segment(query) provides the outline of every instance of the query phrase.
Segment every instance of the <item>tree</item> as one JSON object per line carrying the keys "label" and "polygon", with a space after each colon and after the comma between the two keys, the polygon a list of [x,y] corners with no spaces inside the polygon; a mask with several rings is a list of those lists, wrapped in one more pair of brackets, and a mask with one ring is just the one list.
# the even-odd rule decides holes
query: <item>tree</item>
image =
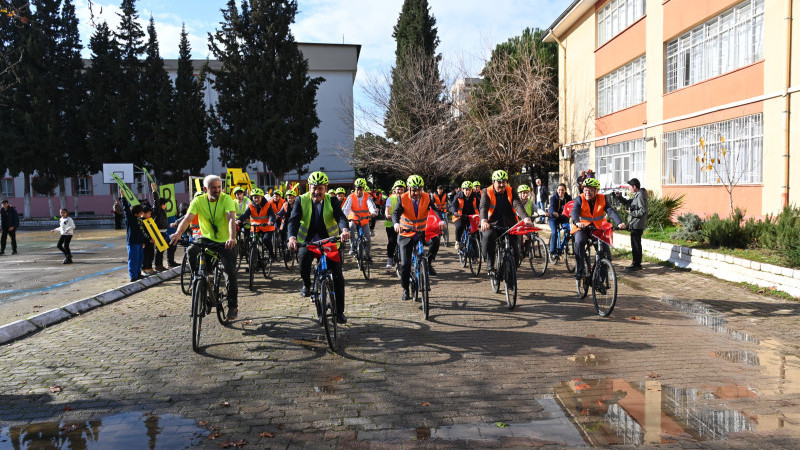
{"label": "tree", "polygon": [[308,64],[300,52],[289,27],[293,23],[297,10],[297,2],[293,0],[265,0],[241,1],[241,12],[234,0],[228,0],[220,28],[208,36],[213,55],[222,65],[220,69],[208,68],[211,84],[219,93],[218,105],[209,111],[211,142],[221,150],[221,160],[229,166],[246,167],[249,163],[261,162],[280,179],[288,171],[302,168],[317,156],[317,135],[313,131],[320,123],[316,110],[316,91],[323,78],[309,78]]}
{"label": "tree", "polygon": [[408,139],[423,129],[432,121],[437,121],[436,112],[428,109],[421,110],[415,106],[414,100],[421,98],[426,104],[439,102],[444,88],[439,76],[438,65],[442,56],[435,53],[439,43],[435,18],[431,15],[427,0],[404,0],[402,9],[392,35],[396,42],[396,61],[392,73],[389,103],[386,113],[384,126],[388,138],[397,141]]}
{"label": "tree", "polygon": [[122,0],[119,27],[115,34],[115,42],[119,47],[121,71],[118,96],[121,107],[117,111],[114,130],[117,141],[117,148],[122,162],[133,162],[140,166],[143,162],[138,134],[142,119],[142,102],[141,93],[143,62],[139,59],[144,55],[145,46],[143,41],[145,34],[138,22],[139,18],[135,8],[135,0]]}
{"label": "tree", "polygon": [[156,174],[156,179],[161,179],[164,174],[174,169],[174,157],[175,151],[173,134],[175,118],[173,108],[174,91],[159,51],[159,46],[153,18],[151,17],[147,30],[148,40],[145,46],[146,58],[144,62],[143,75],[141,82],[141,100],[142,112],[139,123],[137,136],[138,146],[141,152],[140,159],[145,167]]}
{"label": "tree", "polygon": [[0,1],[0,106],[4,105],[2,102],[2,93],[20,81],[18,69],[24,51],[20,43],[15,37],[17,35],[16,28],[24,27],[29,24],[29,18],[24,14],[27,9],[28,2],[13,2],[9,0]]}
{"label": "tree", "polygon": [[707,181],[711,183],[722,184],[729,196],[730,217],[735,217],[736,211],[733,198],[734,189],[744,181],[751,179],[754,171],[753,166],[747,159],[748,154],[745,147],[738,143],[731,144],[726,142],[725,138],[716,126],[712,125],[707,133],[712,136],[700,137],[698,147],[702,151],[702,155],[696,157],[701,173],[707,173]]}
{"label": "tree", "polygon": [[85,78],[86,91],[85,106],[83,110],[84,122],[87,126],[86,144],[89,152],[94,155],[99,161],[108,163],[127,162],[122,150],[116,130],[116,118],[120,116],[119,110],[123,108],[120,96],[122,71],[120,54],[112,33],[104,21],[98,25],[90,40],[89,47],[91,51],[91,65],[86,69]]}

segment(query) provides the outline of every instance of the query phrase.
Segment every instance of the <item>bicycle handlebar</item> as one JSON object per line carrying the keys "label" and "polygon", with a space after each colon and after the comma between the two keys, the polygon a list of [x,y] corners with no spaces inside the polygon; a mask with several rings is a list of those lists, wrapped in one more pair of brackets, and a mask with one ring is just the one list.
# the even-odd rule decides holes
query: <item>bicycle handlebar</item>
{"label": "bicycle handlebar", "polygon": [[334,237],[331,237],[324,239],[312,242],[300,243],[298,243],[298,247],[319,246],[329,242],[331,243],[335,243],[340,241],[342,239],[338,236]]}

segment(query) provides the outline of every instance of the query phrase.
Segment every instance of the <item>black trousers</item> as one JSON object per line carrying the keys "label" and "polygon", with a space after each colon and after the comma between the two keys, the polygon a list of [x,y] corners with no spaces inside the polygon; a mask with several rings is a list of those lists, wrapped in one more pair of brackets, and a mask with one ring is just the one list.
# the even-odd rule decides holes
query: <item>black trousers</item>
{"label": "black trousers", "polygon": [[455,226],[455,242],[460,242],[463,234],[464,230],[468,228],[470,224],[469,217],[463,216],[456,221]]}
{"label": "black trousers", "polygon": [[[229,308],[238,308],[238,285],[236,275],[236,254],[235,249],[225,249],[220,252],[221,261],[224,271],[228,277],[227,289],[228,295]],[[198,246],[193,245],[188,248],[189,261],[193,271],[197,271],[198,257],[201,250]]]}
{"label": "black trousers", "polygon": [[154,244],[150,242],[148,237],[147,243],[145,241],[145,246],[143,252],[143,260],[142,269],[153,269],[153,262],[155,250]]}
{"label": "black trousers", "polygon": [[[416,240],[412,237],[398,236],[398,244],[400,248],[401,264],[402,264],[401,273],[401,284],[404,290],[409,289],[412,254],[412,253],[416,248]],[[429,254],[428,260],[432,263],[438,253],[440,245],[440,237],[438,236],[425,243],[429,243],[428,256]]]}
{"label": "black trousers", "polygon": [[115,213],[114,216],[115,225],[115,229],[122,229],[123,227],[123,214],[119,214]]}
{"label": "black trousers", "polygon": [[10,231],[6,229],[2,229],[2,236],[0,239],[0,252],[4,252],[6,247],[7,239],[10,235],[11,241],[11,247],[13,252],[17,252],[16,233],[16,228]]}
{"label": "black trousers", "polygon": [[398,244],[398,235],[393,226],[389,226],[391,227],[386,227],[386,234],[388,239],[387,250],[387,258],[393,258]]}
{"label": "black trousers", "polygon": [[73,236],[71,235],[61,235],[57,245],[57,248],[67,257],[71,257],[71,252],[69,247],[71,240]]}
{"label": "black trousers", "polygon": [[[497,230],[491,227],[490,229],[482,233],[482,248],[483,254],[487,261],[490,268],[495,268],[496,250],[497,245],[496,240],[498,236]],[[519,261],[521,257],[521,236],[515,236],[511,235],[515,258]]]}
{"label": "black trousers", "polygon": [[[589,231],[585,230],[581,230],[574,233],[574,247],[576,259],[576,275],[582,273],[585,269],[585,261],[586,257],[585,244],[589,237]],[[603,243],[600,248],[604,255],[610,262],[612,258],[609,247]]]}
{"label": "black trousers", "polygon": [[[336,305],[338,313],[344,313],[345,309],[345,287],[344,278],[342,272],[342,263],[334,261],[328,258],[327,263],[328,268],[333,272],[334,292],[336,299]],[[311,287],[311,275],[312,263],[315,258],[314,254],[308,251],[307,247],[303,246],[298,249],[298,257],[301,279],[305,287]]]}
{"label": "black trousers", "polygon": [[641,266],[642,260],[642,237],[644,230],[642,229],[632,229],[630,231],[632,252],[633,258],[633,266]]}

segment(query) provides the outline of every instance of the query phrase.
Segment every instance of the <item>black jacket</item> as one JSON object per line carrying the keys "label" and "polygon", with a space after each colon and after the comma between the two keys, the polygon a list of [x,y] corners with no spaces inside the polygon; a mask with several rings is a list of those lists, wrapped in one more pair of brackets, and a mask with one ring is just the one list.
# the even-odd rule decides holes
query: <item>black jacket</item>
{"label": "black jacket", "polygon": [[15,207],[9,206],[7,210],[4,208],[0,207],[0,220],[2,223],[2,230],[7,231],[12,227],[16,230],[19,226],[19,216],[17,212]]}
{"label": "black jacket", "polygon": [[[505,211],[503,218],[503,226],[510,227],[517,223],[516,214],[522,219],[529,217],[516,192],[512,188],[512,203]],[[492,185],[483,190],[479,207],[481,220],[486,220],[492,225],[496,225],[500,219],[498,210],[496,208],[493,215],[489,217],[488,213],[490,202],[488,190],[494,188]],[[507,197],[505,193],[496,196],[498,203],[507,202]]]}
{"label": "black jacket", "polygon": [[[309,199],[303,196],[298,196],[294,203],[288,223],[287,233],[287,237],[297,237],[303,215],[301,202]],[[324,224],[324,220],[317,220],[317,215],[316,210],[312,204],[311,213],[311,222],[307,235],[307,241],[313,238],[315,235],[322,239],[329,237]],[[335,197],[330,198],[333,215],[337,222],[341,231],[345,230],[349,231],[349,223],[343,212],[339,200]]]}
{"label": "black jacket", "polygon": [[123,198],[123,208],[125,213],[126,231],[128,244],[135,245],[141,245],[150,239],[146,237],[139,218],[132,213],[130,205],[127,200],[128,199]]}

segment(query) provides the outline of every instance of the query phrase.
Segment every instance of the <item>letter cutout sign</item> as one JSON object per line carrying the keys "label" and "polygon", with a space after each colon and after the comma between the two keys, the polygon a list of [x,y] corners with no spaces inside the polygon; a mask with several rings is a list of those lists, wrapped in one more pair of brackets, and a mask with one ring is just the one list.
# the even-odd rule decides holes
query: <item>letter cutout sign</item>
{"label": "letter cutout sign", "polygon": [[123,195],[127,200],[131,207],[132,206],[139,205],[140,203],[128,186],[115,174],[111,174],[112,178],[116,181]]}
{"label": "letter cutout sign", "polygon": [[175,184],[168,184],[159,187],[159,196],[160,198],[168,200],[166,207],[166,213],[167,217],[173,217],[177,215],[177,211],[175,199]]}
{"label": "letter cutout sign", "polygon": [[153,219],[149,218],[142,221],[148,233],[153,240],[156,247],[158,251],[162,252],[168,249],[168,245],[165,240],[163,236],[159,231]]}

